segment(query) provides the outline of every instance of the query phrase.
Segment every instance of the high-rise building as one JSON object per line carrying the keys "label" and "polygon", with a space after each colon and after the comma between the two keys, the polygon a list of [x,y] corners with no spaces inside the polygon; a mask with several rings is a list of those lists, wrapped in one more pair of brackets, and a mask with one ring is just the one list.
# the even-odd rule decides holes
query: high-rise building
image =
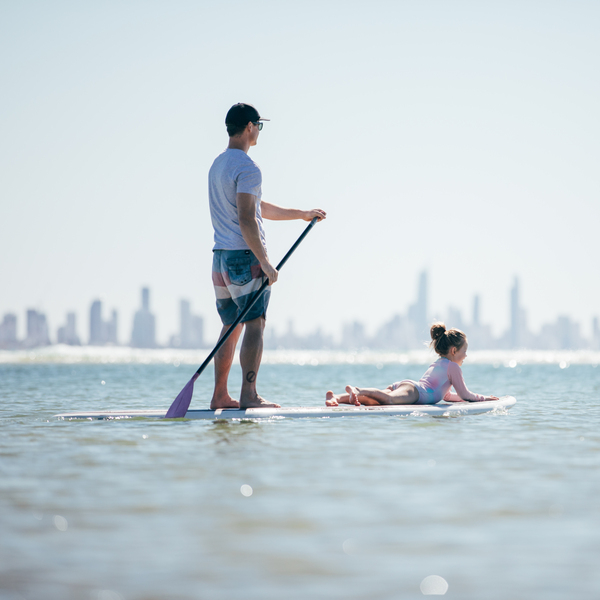
{"label": "high-rise building", "polygon": [[430,338],[429,329],[428,304],[428,276],[426,271],[422,271],[419,276],[417,298],[415,303],[408,308],[408,319],[412,330],[410,347],[421,347],[423,342]]}
{"label": "high-rise building", "polygon": [[179,344],[181,348],[198,349],[204,346],[203,334],[204,332],[204,322],[202,317],[192,314],[190,302],[184,299],[180,299],[180,325]]}
{"label": "high-rise building", "polygon": [[394,351],[406,350],[417,347],[418,343],[415,341],[414,328],[412,324],[405,315],[396,314],[386,322],[382,324],[375,334],[374,341],[375,347],[383,349],[396,350]]}
{"label": "high-rise building", "polygon": [[2,323],[0,323],[0,348],[16,348],[18,344],[17,337],[17,319],[16,315],[9,313],[4,315]]}
{"label": "high-rise building", "polygon": [[598,317],[594,317],[592,323],[592,348],[598,350],[600,349],[600,325]]}
{"label": "high-rise building", "polygon": [[104,345],[104,324],[102,318],[102,302],[99,300],[95,300],[92,304],[90,310],[90,328],[89,345]]}
{"label": "high-rise building", "polygon": [[566,314],[558,317],[554,323],[543,324],[537,342],[538,347],[549,350],[559,350],[576,349],[584,347],[584,342],[581,336],[579,323],[573,322]]}
{"label": "high-rise building", "polygon": [[364,324],[358,321],[349,322],[344,324],[342,330],[342,348],[346,350],[359,349],[368,345],[368,342],[365,330]]}
{"label": "high-rise building", "polygon": [[468,325],[464,323],[464,330],[468,337],[470,348],[480,350],[489,349],[494,346],[493,338],[490,325],[486,325],[481,322],[481,302],[479,294],[473,297],[473,303],[472,322]]}
{"label": "high-rise building", "polygon": [[156,347],[155,330],[155,317],[150,311],[149,288],[142,288],[141,298],[142,304],[141,308],[135,313],[134,321],[131,340],[132,347],[147,348],[151,348]]}
{"label": "high-rise building", "polygon": [[142,293],[142,310],[148,312],[149,312],[149,288],[142,288],[141,295]]}
{"label": "high-rise building", "polygon": [[513,286],[510,293],[510,348],[518,348],[520,345],[520,316],[519,293],[519,283],[518,278],[515,277]]}
{"label": "high-rise building", "polygon": [[559,316],[557,320],[557,326],[560,349],[569,349],[580,348],[582,345],[579,323],[575,323],[567,316]]}
{"label": "high-rise building", "polygon": [[71,345],[82,345],[76,331],[76,316],[74,312],[69,312],[67,315],[67,320],[66,324],[60,327],[57,332],[57,343]]}
{"label": "high-rise building", "polygon": [[190,339],[191,322],[192,318],[190,302],[184,299],[180,299],[180,343],[181,347],[187,347],[189,343]]}
{"label": "high-rise building", "polygon": [[105,323],[106,331],[106,342],[111,345],[118,345],[117,333],[118,319],[117,311],[113,310],[111,314],[111,319]]}
{"label": "high-rise building", "polygon": [[527,325],[527,318],[525,310],[521,307],[520,300],[520,282],[516,276],[510,294],[510,327],[508,335],[509,347],[514,349],[525,347],[529,341],[529,337]]}
{"label": "high-rise building", "polygon": [[475,295],[473,299],[473,314],[472,323],[475,328],[480,326],[480,295]]}
{"label": "high-rise building", "polygon": [[48,331],[48,327],[46,317],[44,314],[33,309],[29,309],[27,312],[27,336],[24,345],[27,347],[34,347],[50,345],[50,341]]}
{"label": "high-rise building", "polygon": [[96,346],[109,344],[112,345],[118,345],[117,326],[118,321],[117,316],[117,311],[113,309],[110,321],[104,321],[102,314],[102,301],[96,300],[91,304],[90,315],[90,330],[89,345],[96,345]]}

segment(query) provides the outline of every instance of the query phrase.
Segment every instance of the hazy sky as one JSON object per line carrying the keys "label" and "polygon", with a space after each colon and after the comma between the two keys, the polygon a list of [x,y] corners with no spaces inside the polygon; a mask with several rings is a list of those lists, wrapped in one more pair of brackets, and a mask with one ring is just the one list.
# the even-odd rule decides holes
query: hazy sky
{"label": "hazy sky", "polygon": [[[0,313],[17,312],[23,335],[25,308],[39,308],[48,314],[52,337],[70,309],[78,313],[80,335],[87,341],[90,302],[97,298],[120,310],[120,341],[128,341],[142,285],[149,285],[161,342],[178,329],[178,299],[185,296],[207,321],[209,342],[216,334],[218,324],[210,276],[212,233],[207,202],[207,171],[228,142],[223,120],[229,107],[237,101],[251,102],[269,119],[251,155],[263,169],[263,199],[282,205],[327,210],[330,218],[317,226],[285,267],[273,292],[268,323],[281,331],[292,317],[299,332],[320,326],[335,333],[344,321],[360,319],[372,330],[396,312],[404,312],[415,296],[419,271],[429,269],[432,313],[444,317],[448,306],[458,307],[469,319],[473,294],[481,294],[483,320],[500,332],[508,325],[509,289],[518,274],[532,329],[565,313],[582,322],[587,333],[592,316],[600,314],[600,141],[600,3],[593,1],[426,1],[213,2],[167,0],[136,2],[0,2]],[[276,263],[303,229],[304,223],[266,222],[270,256]]]}

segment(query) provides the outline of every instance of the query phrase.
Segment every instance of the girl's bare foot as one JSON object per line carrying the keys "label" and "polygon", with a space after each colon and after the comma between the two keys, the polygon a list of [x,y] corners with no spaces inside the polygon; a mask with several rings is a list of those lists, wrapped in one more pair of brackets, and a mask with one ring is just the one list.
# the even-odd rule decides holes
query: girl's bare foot
{"label": "girl's bare foot", "polygon": [[358,398],[359,394],[358,390],[356,387],[348,385],[345,389],[349,396],[349,404],[353,405],[360,406],[360,403]]}
{"label": "girl's bare foot", "polygon": [[332,391],[327,391],[326,394],[326,400],[325,402],[326,406],[339,406],[339,397],[335,395]]}

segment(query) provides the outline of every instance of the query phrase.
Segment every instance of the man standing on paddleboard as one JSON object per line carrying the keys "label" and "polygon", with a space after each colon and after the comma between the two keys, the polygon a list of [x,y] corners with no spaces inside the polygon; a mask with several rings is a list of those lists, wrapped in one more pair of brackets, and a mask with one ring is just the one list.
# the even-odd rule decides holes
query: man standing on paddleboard
{"label": "man standing on paddleboard", "polygon": [[[229,140],[228,148],[215,159],[209,173],[209,199],[214,238],[212,278],[215,291],[218,311],[223,324],[221,338],[246,306],[267,277],[270,285],[277,281],[278,272],[268,258],[262,218],[272,220],[300,220],[310,221],[315,217],[322,221],[327,215],[321,208],[306,211],[279,207],[261,199],[262,174],[260,168],[248,155],[249,148],[256,145],[265,118],[261,118],[257,110],[251,104],[239,103],[231,107],[225,119]],[[210,409],[229,408],[280,407],[266,401],[257,394],[256,381],[262,357],[265,321],[270,295],[270,286],[232,333],[215,356],[215,386]],[[227,385],[237,343],[244,327],[245,331],[240,352],[243,379],[239,403],[230,397]]]}

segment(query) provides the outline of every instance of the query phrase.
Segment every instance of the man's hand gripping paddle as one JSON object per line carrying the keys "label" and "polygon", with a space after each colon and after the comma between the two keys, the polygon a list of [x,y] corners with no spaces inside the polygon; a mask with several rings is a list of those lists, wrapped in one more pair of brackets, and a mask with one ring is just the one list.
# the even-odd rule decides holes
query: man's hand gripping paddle
{"label": "man's hand gripping paddle", "polygon": [[[246,307],[226,332],[206,359],[176,398],[165,415],[165,418],[180,418],[185,417],[193,396],[194,383],[206,367],[211,361],[233,331],[246,315],[270,283],[266,278],[262,285]],[[306,236],[314,225],[319,221],[315,216],[307,227],[287,253],[275,268],[279,271]]]}

